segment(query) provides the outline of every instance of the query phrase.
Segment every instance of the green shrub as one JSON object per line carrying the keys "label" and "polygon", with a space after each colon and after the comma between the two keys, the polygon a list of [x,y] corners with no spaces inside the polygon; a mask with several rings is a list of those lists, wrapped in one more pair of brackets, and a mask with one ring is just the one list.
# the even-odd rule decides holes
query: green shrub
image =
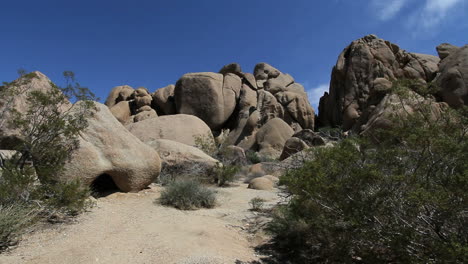
{"label": "green shrub", "polygon": [[69,182],[61,183],[44,184],[41,186],[42,198],[50,209],[57,210],[68,215],[73,216],[83,212],[91,206],[89,199],[91,195],[91,191],[90,187],[82,184],[80,180],[76,179]]}
{"label": "green shrub", "polygon": [[[1,156],[0,165],[0,247],[6,247],[12,243],[31,222],[36,215],[48,217],[57,213],[73,215],[83,211],[87,206],[87,200],[89,196],[89,189],[82,186],[78,180],[67,183],[59,183],[52,180],[64,170],[64,165],[78,146],[80,133],[88,126],[87,119],[93,114],[95,96],[87,89],[76,83],[72,72],[63,72],[67,82],[65,87],[59,87],[50,82],[51,88],[46,90],[37,90],[33,85],[32,79],[39,77],[36,73],[25,74],[25,70],[20,70],[21,79],[0,86],[0,96],[1,100],[0,113],[0,129],[8,128],[19,132],[18,138],[1,142],[8,143],[8,148],[16,152],[5,161]],[[18,96],[24,96],[27,109],[15,109],[14,99]],[[70,106],[69,110],[65,110],[65,106]],[[72,102],[78,102],[83,101],[78,104]]]}
{"label": "green shrub", "polygon": [[216,199],[215,192],[206,187],[202,185],[198,182],[194,180],[176,180],[165,187],[165,190],[161,193],[160,202],[163,205],[172,206],[179,209],[184,210],[191,210],[201,208],[210,208],[214,207],[216,203]]}
{"label": "green shrub", "polygon": [[215,181],[218,185],[219,186],[224,186],[229,182],[233,182],[235,179],[237,174],[240,170],[240,167],[235,165],[224,165],[224,166],[219,163],[218,163],[214,170],[215,170],[213,174],[214,176]]}
{"label": "green shrub", "polygon": [[37,214],[37,210],[29,206],[23,205],[25,204],[15,203],[17,204],[3,205],[0,204],[0,252],[10,246],[14,245],[18,242],[19,238],[23,231],[34,223],[35,218]]}
{"label": "green shrub", "polygon": [[305,162],[302,167],[290,170],[281,180],[294,197],[286,206],[278,208],[269,229],[275,237],[276,245],[289,259],[299,263],[348,263],[352,262],[373,263],[466,263],[468,252],[468,137],[468,113],[465,107],[458,112],[448,109],[438,119],[428,116],[423,104],[420,111],[404,118],[399,118],[393,127],[373,133],[379,134],[377,142],[362,138],[345,139],[334,147],[314,149],[314,159]]}
{"label": "green shrub", "polygon": [[246,157],[248,161],[249,160],[252,164],[256,164],[262,162],[261,159],[255,151],[248,150],[246,153]]}
{"label": "green shrub", "polygon": [[11,160],[7,160],[3,162],[2,167],[3,167],[0,171],[0,205],[7,205],[16,203],[21,202],[28,202],[35,192],[37,188],[37,179],[34,172],[33,168],[28,166],[21,169],[16,166]]}
{"label": "green shrub", "polygon": [[252,208],[251,209],[252,211],[256,211],[258,212],[263,210],[264,205],[265,201],[264,199],[259,197],[254,197],[256,198],[252,198],[249,203],[250,204]]}

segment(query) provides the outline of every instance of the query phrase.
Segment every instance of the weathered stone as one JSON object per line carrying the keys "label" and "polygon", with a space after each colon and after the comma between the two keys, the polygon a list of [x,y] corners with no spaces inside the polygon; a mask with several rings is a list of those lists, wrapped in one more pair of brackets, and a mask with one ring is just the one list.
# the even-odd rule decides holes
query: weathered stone
{"label": "weathered stone", "polygon": [[263,126],[259,130],[256,134],[256,141],[259,147],[259,154],[265,156],[272,158],[278,158],[283,150],[285,142],[290,138],[291,138],[294,133],[291,127],[280,118],[274,118],[269,121]]}
{"label": "weathered stone", "polygon": [[134,91],[134,98],[137,109],[146,106],[150,106],[152,101],[152,97],[149,93],[147,89],[143,87],[140,87]]}
{"label": "weathered stone", "polygon": [[460,107],[464,105],[468,105],[468,44],[462,47],[457,49],[452,48],[449,55],[442,60],[440,64],[440,74],[437,78],[436,82],[441,89],[440,94],[443,100],[453,107]]}
{"label": "weathered stone", "polygon": [[299,138],[309,146],[311,147],[314,146],[322,146],[326,144],[325,140],[313,131],[314,130],[308,129],[304,129],[294,134],[293,137]]}
{"label": "weathered stone", "polygon": [[257,109],[259,110],[261,118],[260,119],[260,124],[264,124],[270,120],[277,117],[280,118],[284,118],[285,114],[284,112],[284,108],[282,106],[277,100],[274,95],[267,91],[261,90],[259,90],[258,93],[257,105]]}
{"label": "weathered stone", "polygon": [[274,184],[272,180],[268,177],[259,177],[251,180],[248,186],[248,188],[258,190],[272,190],[274,186]]}
{"label": "weathered stone", "polygon": [[228,89],[223,89],[223,84],[224,78],[222,74],[212,73],[189,73],[191,74],[186,74],[177,82],[174,93],[177,113],[193,115],[200,118],[213,130],[221,129],[223,125],[231,115],[233,113],[236,103],[235,91]]}
{"label": "weathered stone", "polygon": [[281,73],[279,70],[270,65],[266,63],[259,63],[255,66],[254,71],[254,75],[256,80],[265,80],[278,77]]}
{"label": "weathered stone", "polygon": [[168,85],[167,87],[161,88],[157,90],[152,95],[153,99],[152,103],[152,107],[157,110],[157,112],[161,115],[172,115],[176,114],[176,111],[174,95],[175,86],[173,85]]}
{"label": "weathered stone", "polygon": [[414,79],[424,83],[432,81],[436,77],[438,58],[434,56],[411,53],[409,53],[401,49],[396,45],[378,38],[374,35],[370,35],[353,42],[341,53],[335,66],[332,72],[332,78],[329,92],[321,98],[319,109],[319,123],[323,126],[335,127],[342,126],[344,130],[350,130],[356,123],[365,122],[367,120],[357,120],[367,117],[360,114],[369,108],[369,104],[370,95],[374,94],[375,80],[378,78],[384,78],[391,82],[397,79]]}
{"label": "weathered stone", "polygon": [[449,56],[451,54],[455,52],[459,49],[459,47],[452,45],[448,43],[443,43],[436,47],[436,49],[438,53],[440,59],[442,60]]}
{"label": "weathered stone", "polygon": [[306,94],[301,94],[293,92],[280,92],[275,95],[279,102],[285,107],[289,114],[295,121],[299,123],[302,128],[307,128],[314,129],[314,123],[315,113],[307,98]]}
{"label": "weathered stone", "polygon": [[133,122],[138,122],[149,119],[153,118],[157,118],[158,116],[155,110],[151,109],[148,111],[142,111],[137,114],[133,117]]}
{"label": "weathered stone", "polygon": [[291,137],[293,138],[288,139],[285,144],[282,152],[279,159],[281,161],[288,158],[289,157],[294,154],[308,148],[308,146],[305,142],[300,139],[296,137]]}
{"label": "weathered stone", "polygon": [[243,79],[244,83],[248,85],[251,88],[255,90],[259,89],[258,88],[257,86],[255,77],[250,73],[244,73],[244,77]]}
{"label": "weathered stone", "polygon": [[210,141],[214,142],[210,128],[200,119],[198,117],[190,115],[179,114],[177,115],[172,115],[160,116],[157,118],[153,118],[127,125],[127,129],[138,138],[144,142],[160,139],[166,139],[175,141],[192,146],[196,145],[195,138],[205,138]]}
{"label": "weathered stone", "polygon": [[223,67],[219,72],[221,74],[225,75],[229,73],[231,73],[237,75],[242,75],[242,71],[241,66],[237,63],[231,63],[224,66]]}
{"label": "weathered stone", "polygon": [[123,124],[125,124],[131,121],[131,113],[130,102],[128,101],[121,101],[111,107],[110,108],[111,113],[112,113],[117,120]]}
{"label": "weathered stone", "polygon": [[239,165],[244,165],[248,163],[244,149],[240,147],[232,145],[228,145],[230,146],[227,146],[223,153],[223,158],[229,162],[229,163]]}
{"label": "weathered stone", "polygon": [[210,174],[212,170],[216,167],[219,161],[211,157],[199,149],[179,142],[163,139],[157,139],[157,140],[146,142],[147,146],[148,145],[158,152],[162,162],[162,173],[169,174],[173,177],[205,177]]}
{"label": "weathered stone", "polygon": [[112,89],[105,102],[105,105],[109,107],[110,108],[116,104],[121,101],[126,101],[131,99],[133,95],[134,91],[135,90],[131,87],[127,85],[122,85],[124,86],[117,86]]}
{"label": "weathered stone", "polygon": [[138,191],[146,187],[154,181],[158,176],[160,172],[161,166],[159,155],[152,149],[140,141],[123,127],[113,116],[107,107],[96,102],[96,109],[93,116],[88,119],[88,127],[81,133],[78,149],[73,152],[71,158],[65,165],[65,169],[63,173],[57,176],[56,180],[63,181],[68,181],[75,178],[79,178],[86,184],[91,184],[99,177],[105,175],[109,176],[120,190],[128,192]]}
{"label": "weathered stone", "polygon": [[294,83],[294,79],[289,74],[285,74],[281,73],[278,77],[269,79],[264,83],[264,89],[269,92],[273,94],[284,91],[286,90],[288,86],[292,85]]}
{"label": "weathered stone", "polygon": [[236,121],[235,128],[231,132],[228,137],[227,142],[229,144],[235,145],[237,144],[246,137],[252,134],[257,127],[258,117],[256,121],[251,120],[257,117],[255,115],[251,117],[252,113],[254,113],[257,105],[257,93],[247,85],[243,84],[241,89],[239,101],[237,107],[239,110]]}

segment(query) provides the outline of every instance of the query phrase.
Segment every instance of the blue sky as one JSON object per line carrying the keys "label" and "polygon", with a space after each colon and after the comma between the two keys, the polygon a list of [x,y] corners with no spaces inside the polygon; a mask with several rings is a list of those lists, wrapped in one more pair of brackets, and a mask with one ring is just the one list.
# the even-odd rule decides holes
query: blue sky
{"label": "blue sky", "polygon": [[259,62],[267,62],[284,72],[289,73],[309,91],[309,97],[315,109],[319,98],[328,87],[331,71],[339,54],[351,41],[372,33],[397,44],[409,51],[421,53],[436,54],[435,46],[445,41],[460,46],[468,43],[468,0],[294,0],[288,1],[238,0],[234,1],[214,0],[128,1],[118,0],[108,1],[98,0],[62,1],[38,0],[5,1],[0,4],[0,81],[10,81],[17,78],[17,69],[39,70],[59,84],[63,80],[61,74],[65,69],[74,71],[81,85],[88,87],[104,100],[112,87],[125,84],[135,87],[144,86],[152,91],[176,82],[179,77],[188,72],[217,71],[225,64],[238,61],[246,72],[252,72],[254,65]]}

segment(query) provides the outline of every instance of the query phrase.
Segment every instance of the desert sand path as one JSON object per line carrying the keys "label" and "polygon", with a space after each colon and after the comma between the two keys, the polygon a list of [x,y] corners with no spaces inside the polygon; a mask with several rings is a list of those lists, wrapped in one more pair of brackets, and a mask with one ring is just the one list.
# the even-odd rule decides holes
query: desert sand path
{"label": "desert sand path", "polygon": [[39,231],[26,236],[18,247],[0,255],[0,264],[33,263],[74,263],[136,263],[224,263],[240,263],[259,259],[252,247],[252,236],[245,230],[249,222],[244,220],[255,217],[255,213],[250,211],[249,200],[255,197],[262,197],[272,204],[278,202],[278,193],[273,191],[248,190],[246,184],[239,183],[235,187],[217,188],[219,205],[213,209],[203,209],[195,211],[183,211],[155,204],[154,201],[159,197],[162,187],[154,185],[139,193],[115,193],[97,200],[97,205],[90,212],[82,215],[75,224],[64,224],[50,229]]}

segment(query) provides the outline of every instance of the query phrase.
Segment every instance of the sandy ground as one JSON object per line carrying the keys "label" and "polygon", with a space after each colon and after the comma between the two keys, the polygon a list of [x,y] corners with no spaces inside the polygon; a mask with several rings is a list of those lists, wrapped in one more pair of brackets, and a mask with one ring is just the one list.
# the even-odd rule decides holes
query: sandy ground
{"label": "sandy ground", "polygon": [[0,264],[31,263],[165,263],[240,263],[258,260],[258,257],[252,248],[265,237],[260,234],[254,235],[247,231],[257,213],[250,211],[249,201],[255,197],[265,198],[267,205],[276,204],[279,198],[277,191],[263,191],[247,189],[247,184],[237,183],[235,187],[217,188],[219,205],[213,209],[202,209],[194,211],[182,211],[154,203],[163,188],[155,185],[139,193],[115,193],[97,200],[96,206],[78,219],[77,223],[56,225],[52,228],[41,230],[25,236],[18,247],[0,255]]}

